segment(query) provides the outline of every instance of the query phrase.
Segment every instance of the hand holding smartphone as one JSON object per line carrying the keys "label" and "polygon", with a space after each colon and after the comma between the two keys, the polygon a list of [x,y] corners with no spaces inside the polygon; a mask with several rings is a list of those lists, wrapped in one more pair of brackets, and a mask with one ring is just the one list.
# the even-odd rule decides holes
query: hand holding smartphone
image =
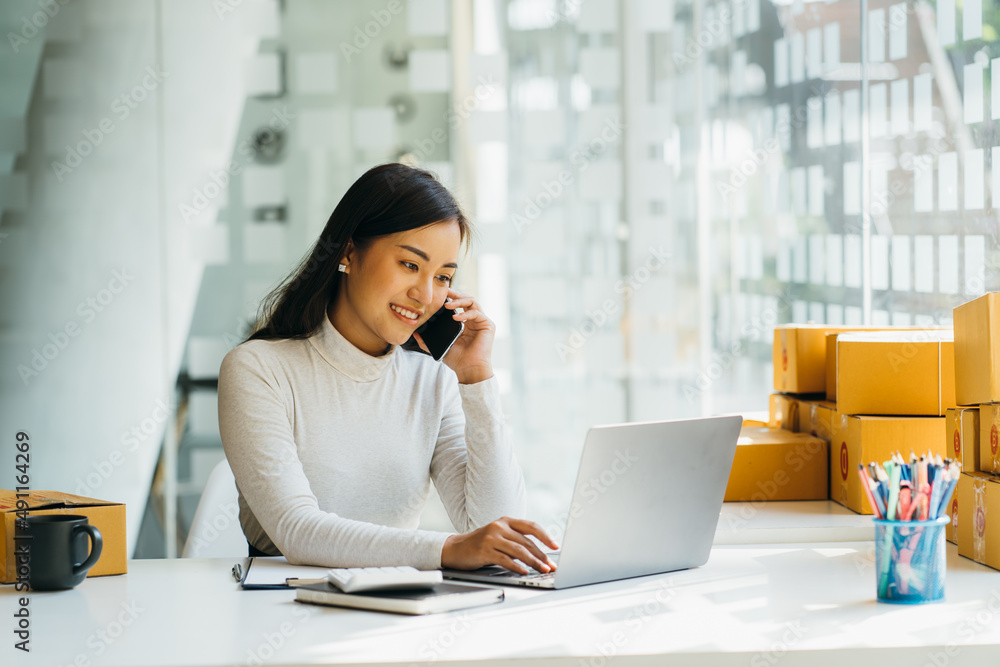
{"label": "hand holding smartphone", "polygon": [[[434,313],[426,322],[416,329],[431,355],[436,361],[440,361],[463,332],[465,327],[464,322],[453,320],[453,313],[460,309],[452,310],[443,306]],[[446,303],[453,299],[447,298]]]}

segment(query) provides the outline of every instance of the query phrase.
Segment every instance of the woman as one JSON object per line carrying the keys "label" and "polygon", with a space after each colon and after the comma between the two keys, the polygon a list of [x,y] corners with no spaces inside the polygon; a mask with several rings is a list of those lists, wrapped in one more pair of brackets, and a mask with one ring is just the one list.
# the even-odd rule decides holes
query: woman
{"label": "woman", "polygon": [[[246,341],[226,354],[219,373],[220,435],[239,490],[240,521],[253,555],[283,555],[292,563],[333,567],[409,565],[422,569],[450,567],[470,570],[494,563],[527,575],[525,564],[543,573],[556,568],[528,535],[555,549],[558,545],[534,522],[508,517],[525,514],[524,483],[504,423],[491,360],[494,326],[473,298],[451,288],[461,242],[468,242],[470,226],[453,197],[430,173],[395,163],[372,168],[352,185],[334,211],[308,258],[264,301],[262,324]],[[466,329],[440,363],[419,350],[400,347],[411,339],[427,350],[415,329],[444,305]],[[416,530],[432,479],[459,534]]]}

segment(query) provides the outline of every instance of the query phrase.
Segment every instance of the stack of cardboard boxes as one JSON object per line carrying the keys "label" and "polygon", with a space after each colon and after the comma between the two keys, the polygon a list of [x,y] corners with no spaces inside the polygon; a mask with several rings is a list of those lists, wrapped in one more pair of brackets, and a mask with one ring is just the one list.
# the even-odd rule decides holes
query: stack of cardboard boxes
{"label": "stack of cardboard boxes", "polygon": [[[809,434],[823,441],[825,478],[813,487],[809,498],[831,498],[857,512],[871,514],[857,475],[857,464],[886,459],[890,451],[944,451],[939,439],[944,430],[944,410],[954,404],[953,347],[950,329],[876,328],[815,325],[786,325],[775,328],[773,352],[774,392],[770,398],[770,427]],[[844,400],[838,405],[838,385],[844,387]],[[844,351],[843,364],[838,352]]]}
{"label": "stack of cardboard boxes", "polygon": [[743,426],[725,499],[729,501],[795,500],[819,500],[828,498],[828,476],[829,446],[834,405],[823,400],[825,377],[825,334],[845,329],[808,325],[778,327],[775,332],[774,359],[774,382],[777,393],[771,394],[769,423],[768,428]]}
{"label": "stack of cardboard boxes", "polygon": [[770,397],[770,411],[772,424],[795,431],[809,433],[829,443],[832,439],[836,405],[827,388],[828,340],[835,339],[839,333],[858,330],[857,328],[810,325],[786,325],[775,328],[773,349],[774,385],[775,392]]}
{"label": "stack of cardboard boxes", "polygon": [[953,526],[957,523],[957,544],[959,554],[1000,570],[1000,476],[1000,451],[998,433],[1000,429],[1000,293],[990,293],[954,309],[956,394],[958,407],[949,412],[947,442],[951,455],[962,459],[963,469],[952,504]]}
{"label": "stack of cardboard boxes", "polygon": [[954,309],[954,329],[832,327],[823,325],[786,325],[775,328],[773,355],[775,393],[770,396],[769,427],[744,425],[726,495],[726,501],[831,499],[859,513],[872,514],[858,475],[858,465],[887,460],[897,451],[906,457],[928,453],[961,461],[963,471],[949,510],[948,540],[957,543],[960,554],[1000,570],[1000,293],[990,293]]}
{"label": "stack of cardboard boxes", "polygon": [[815,325],[783,325],[775,328],[772,357],[774,372],[774,392],[770,397],[770,419],[773,426],[793,431],[809,433],[829,442],[833,440],[834,418],[837,414],[837,339],[840,334],[863,332],[898,332],[916,330],[909,327],[885,328]]}
{"label": "stack of cardboard boxes", "polygon": [[832,374],[833,388],[837,400],[831,448],[830,498],[859,513],[871,514],[872,510],[865,496],[858,473],[858,465],[886,461],[898,450],[906,459],[913,453],[922,455],[928,452],[947,457],[944,441],[946,411],[955,406],[954,357],[953,333],[947,329],[927,330],[903,330],[844,333],[837,336]]}

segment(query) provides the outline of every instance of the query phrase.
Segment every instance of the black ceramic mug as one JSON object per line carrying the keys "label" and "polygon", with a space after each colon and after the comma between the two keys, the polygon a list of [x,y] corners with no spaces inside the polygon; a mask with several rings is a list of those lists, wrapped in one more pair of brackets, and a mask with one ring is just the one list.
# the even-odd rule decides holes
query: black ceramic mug
{"label": "black ceramic mug", "polygon": [[85,515],[47,514],[28,516],[25,534],[30,535],[29,585],[32,590],[58,590],[73,588],[84,580],[89,570],[98,560],[102,552],[103,540],[97,528],[89,523]]}

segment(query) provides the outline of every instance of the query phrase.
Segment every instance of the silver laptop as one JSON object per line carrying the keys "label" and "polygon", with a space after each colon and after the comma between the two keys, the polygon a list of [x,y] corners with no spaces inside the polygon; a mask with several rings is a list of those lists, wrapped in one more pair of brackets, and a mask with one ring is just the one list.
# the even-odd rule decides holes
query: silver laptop
{"label": "silver laptop", "polygon": [[443,569],[443,577],[451,579],[556,589],[673,571],[702,565],[708,561],[743,419],[739,415],[701,419],[620,424],[591,427],[587,434],[560,552],[549,555],[557,565],[555,572],[520,575],[496,564],[473,570]]}

